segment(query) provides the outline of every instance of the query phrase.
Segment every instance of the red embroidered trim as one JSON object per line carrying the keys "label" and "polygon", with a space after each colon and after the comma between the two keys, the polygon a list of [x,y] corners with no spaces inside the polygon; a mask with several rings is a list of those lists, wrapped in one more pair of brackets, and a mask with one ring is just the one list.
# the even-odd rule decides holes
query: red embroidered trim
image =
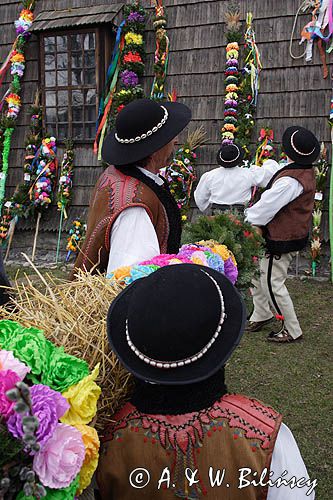
{"label": "red embroidered trim", "polygon": [[224,396],[211,407],[204,410],[183,415],[170,416],[141,414],[134,406],[128,403],[114,417],[115,422],[109,430],[110,434],[105,440],[110,440],[115,432],[126,427],[130,421],[139,421],[131,424],[136,425],[141,424],[142,428],[158,434],[161,445],[166,449],[168,441],[174,451],[178,447],[185,455],[190,444],[195,445],[198,441],[202,442],[205,432],[208,434],[212,421],[219,419],[225,419],[230,427],[244,430],[245,438],[260,440],[262,449],[269,449],[271,437],[274,432],[276,423],[280,416],[277,412],[256,400],[239,395],[228,394]]}

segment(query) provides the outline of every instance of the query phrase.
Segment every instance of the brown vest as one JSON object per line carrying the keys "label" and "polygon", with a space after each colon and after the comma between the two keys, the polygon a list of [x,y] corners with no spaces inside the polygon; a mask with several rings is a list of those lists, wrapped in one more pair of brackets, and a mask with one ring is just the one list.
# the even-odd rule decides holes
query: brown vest
{"label": "brown vest", "polygon": [[114,167],[110,165],[99,178],[92,194],[88,217],[86,238],[75,264],[74,271],[80,269],[89,271],[94,267],[103,273],[107,269],[110,247],[110,236],[113,223],[124,209],[135,206],[142,207],[147,211],[156,231],[161,253],[166,253],[169,233],[169,224],[166,210],[155,193],[142,182],[132,177],[125,175]]}
{"label": "brown vest", "polygon": [[274,178],[272,185],[279,179],[283,177],[291,177],[296,179],[303,187],[303,193],[289,204],[283,207],[267,225],[265,234],[266,242],[266,246],[269,252],[278,254],[287,253],[300,250],[306,246],[311,220],[314,203],[315,185],[315,178],[313,168],[301,169],[303,168],[292,168],[292,163],[288,168],[280,171]]}
{"label": "brown vest", "polygon": [[[273,450],[282,418],[280,414],[256,400],[240,395],[227,394],[208,409],[181,415],[154,415],[142,414],[129,402],[114,416],[114,421],[105,440],[101,453],[97,476],[97,480],[102,499],[141,500],[176,500],[176,498],[218,500],[266,500],[268,491],[268,487],[249,485],[239,490],[238,486],[244,486],[246,480],[258,479],[267,467],[267,482]],[[136,489],[130,485],[129,478],[134,469],[147,469],[150,475],[150,482],[143,489]],[[225,475],[222,485],[213,487],[210,478],[210,467],[212,467],[211,478],[215,479],[218,472]],[[198,471],[195,476],[197,483],[190,486],[186,476],[186,468]],[[164,470],[163,479],[169,479],[165,467],[170,474],[170,482],[165,481],[158,490],[158,484]],[[258,475],[245,476],[246,472],[239,470],[249,468]],[[135,473],[131,475],[133,482]]]}

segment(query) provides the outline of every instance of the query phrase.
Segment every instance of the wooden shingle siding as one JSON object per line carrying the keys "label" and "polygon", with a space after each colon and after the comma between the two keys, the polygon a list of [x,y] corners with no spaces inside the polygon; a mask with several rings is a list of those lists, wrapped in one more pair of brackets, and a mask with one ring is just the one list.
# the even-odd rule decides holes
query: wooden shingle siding
{"label": "wooden shingle siding", "polygon": [[[276,140],[280,141],[285,127],[296,123],[312,129],[321,141],[330,142],[330,130],[327,124],[331,94],[332,55],[327,55],[329,78],[323,81],[320,57],[316,43],[313,52],[313,62],[306,64],[304,58],[293,60],[289,54],[289,42],[295,14],[300,4],[294,0],[240,0],[241,16],[243,23],[247,10],[253,13],[257,41],[263,63],[255,129],[251,139],[254,146],[260,127],[267,126],[273,128]],[[176,90],[180,101],[190,106],[193,114],[192,128],[203,125],[207,132],[207,144],[198,151],[198,176],[216,166],[216,155],[220,142],[220,130],[223,120],[225,49],[226,44],[224,16],[229,0],[164,0],[168,17],[168,34],[171,48],[167,84],[167,91]],[[7,186],[10,192],[22,178],[23,146],[29,118],[27,114],[28,106],[33,102],[37,85],[39,49],[36,34],[29,42],[26,54],[28,63],[23,85],[23,107],[13,139],[13,147],[10,159],[10,173]],[[77,145],[75,151],[74,198],[69,214],[70,219],[85,215],[92,187],[102,170],[90,146]],[[20,1],[0,0],[0,61],[7,54],[15,35],[13,23],[18,16]],[[45,10],[88,7],[120,2],[103,0],[38,0],[36,14]],[[155,49],[155,36],[151,20],[153,13],[149,0],[144,2],[150,13],[146,41],[147,57],[145,89],[149,95],[153,77],[153,56]],[[297,56],[304,51],[306,45],[298,46],[300,30],[310,19],[310,15],[300,15],[296,27],[293,51]],[[53,207],[48,216],[42,219],[41,229],[53,229],[58,226],[52,220],[58,220],[57,212]],[[33,223],[24,223],[23,228],[33,227]],[[180,141],[184,140],[186,132],[180,134]],[[62,157],[60,147],[59,154],[60,161]]]}

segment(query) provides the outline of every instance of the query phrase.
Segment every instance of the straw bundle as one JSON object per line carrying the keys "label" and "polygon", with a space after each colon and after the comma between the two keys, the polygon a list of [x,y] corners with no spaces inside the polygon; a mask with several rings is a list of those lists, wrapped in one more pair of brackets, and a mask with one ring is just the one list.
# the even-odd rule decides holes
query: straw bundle
{"label": "straw bundle", "polygon": [[15,307],[11,310],[0,307],[0,318],[16,321],[25,326],[33,326],[42,330],[47,338],[58,346],[64,346],[66,352],[85,360],[91,369],[99,362],[101,364],[99,380],[97,380],[102,389],[96,426],[101,431],[114,412],[126,399],[131,385],[131,378],[127,371],[121,366],[116,357],[109,349],[106,332],[106,318],[109,305],[122,289],[120,285],[105,279],[103,275],[92,275],[88,273],[79,272],[75,282],[66,282],[55,279],[46,274],[46,279],[35,268],[40,280],[36,285],[26,276],[26,283],[15,283],[12,290]]}

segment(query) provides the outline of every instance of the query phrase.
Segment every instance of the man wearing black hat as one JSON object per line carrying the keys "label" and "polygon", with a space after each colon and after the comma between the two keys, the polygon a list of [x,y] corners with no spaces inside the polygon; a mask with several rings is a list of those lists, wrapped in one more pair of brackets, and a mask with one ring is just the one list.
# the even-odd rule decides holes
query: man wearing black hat
{"label": "man wearing black hat", "polygon": [[259,281],[255,281],[253,291],[254,310],[248,327],[249,331],[259,331],[273,319],[270,305],[275,309],[276,318],[282,320],[282,326],[279,332],[270,334],[268,340],[273,342],[286,343],[302,339],[302,331],[295,312],[291,298],[285,285],[288,269],[295,252],[301,250],[306,246],[311,220],[314,203],[315,185],[315,178],[312,164],[318,157],[320,150],[320,144],[312,132],[299,126],[286,128],[282,140],[283,149],[288,157],[288,164],[274,175],[258,203],[246,210],[247,221],[261,229],[266,242],[267,253],[261,262],[261,276]]}
{"label": "man wearing black hat", "polygon": [[[171,500],[176,498],[218,500],[225,498],[232,500],[313,500],[315,481],[311,482],[291,431],[281,422],[282,418],[278,412],[258,401],[239,394],[228,394],[224,378],[224,366],[242,337],[245,321],[245,307],[239,293],[223,274],[203,266],[187,264],[162,267],[150,276],[138,280],[129,286],[114,300],[109,310],[107,323],[109,342],[122,363],[134,376],[135,386],[131,399],[110,421],[110,427],[106,431],[97,474],[97,480],[102,500],[116,499],[127,500]],[[297,487],[290,487],[296,480],[301,480]]]}
{"label": "man wearing black hat", "polygon": [[217,161],[220,167],[212,170],[203,174],[194,193],[195,201],[199,209],[203,212],[209,207],[216,209],[235,208],[239,210],[243,210],[245,205],[250,201],[252,193],[252,186],[265,187],[274,174],[282,167],[274,160],[267,160],[261,167],[253,165],[248,168],[242,168],[241,166],[244,155],[243,149],[236,143],[231,144],[223,144],[217,154]]}
{"label": "man wearing black hat", "polygon": [[128,104],[117,116],[115,128],[105,139],[102,150],[102,158],[110,165],[98,179],[91,200],[88,218],[86,239],[75,265],[76,269],[90,270],[95,267],[102,271],[110,272],[119,267],[136,263],[150,258],[160,253],[176,253],[180,247],[181,225],[181,217],[177,204],[171,195],[165,182],[158,174],[159,170],[167,164],[173,152],[177,136],[186,126],[192,117],[188,107],[178,102],[157,103],[149,99],[141,99]]}

